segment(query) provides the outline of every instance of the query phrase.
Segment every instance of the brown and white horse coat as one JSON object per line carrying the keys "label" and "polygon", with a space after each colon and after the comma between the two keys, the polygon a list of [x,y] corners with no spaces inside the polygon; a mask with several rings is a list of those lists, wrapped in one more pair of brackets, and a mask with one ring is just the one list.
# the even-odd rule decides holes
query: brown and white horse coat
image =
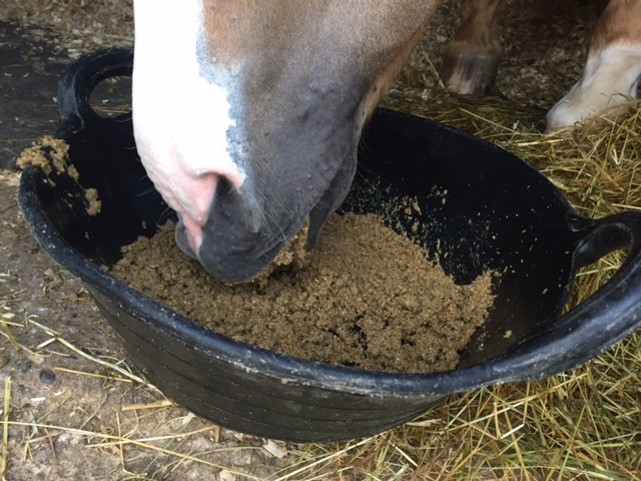
{"label": "brown and white horse coat", "polygon": [[356,168],[356,149],[363,125],[385,87],[424,30],[437,2],[433,0],[322,0],[294,2],[290,0],[135,0],[135,49],[133,83],[134,133],[141,158],[155,186],[180,217],[175,236],[183,251],[199,260],[206,270],[219,279],[230,282],[246,281],[262,270],[310,218],[310,241],[317,235],[327,216],[340,205],[350,186]]}

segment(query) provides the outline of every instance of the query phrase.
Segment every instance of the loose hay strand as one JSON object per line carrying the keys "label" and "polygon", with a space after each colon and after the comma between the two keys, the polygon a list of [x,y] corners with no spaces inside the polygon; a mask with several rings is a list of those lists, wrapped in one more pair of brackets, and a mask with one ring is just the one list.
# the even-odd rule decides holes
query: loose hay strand
{"label": "loose hay strand", "polygon": [[127,378],[118,376],[108,376],[96,373],[64,368],[60,367],[55,367],[53,371],[80,375],[90,377],[119,382],[132,383],[132,379]]}
{"label": "loose hay strand", "polygon": [[74,345],[62,337],[54,330],[37,322],[33,319],[29,319],[30,323],[42,330],[53,338],[40,344],[40,346],[48,345],[53,339],[78,355],[90,361],[110,369],[120,374],[129,380],[152,389],[157,390],[157,388],[144,379],[119,366],[89,354],[83,350],[78,348]]}
{"label": "loose hay strand", "polygon": [[[130,444],[148,450],[154,451],[170,457],[176,457],[183,460],[187,460],[219,469],[226,469],[234,474],[241,475],[250,480],[254,480],[259,481],[259,479],[244,472],[206,460],[197,456],[186,453],[182,453],[150,444],[152,440],[141,439],[124,438],[110,434],[63,426],[40,423],[32,423],[16,421],[8,421],[8,425],[63,432],[77,435],[89,438],[97,438],[105,440],[106,442],[94,445],[88,444],[87,447],[103,447],[107,445],[119,445]],[[165,439],[175,438],[175,435]]]}
{"label": "loose hay strand", "polygon": [[9,376],[5,378],[4,390],[3,425],[2,452],[0,458],[0,474],[2,481],[6,481],[6,476],[8,467],[9,453],[9,418],[11,410],[11,403],[12,381],[11,377]]}

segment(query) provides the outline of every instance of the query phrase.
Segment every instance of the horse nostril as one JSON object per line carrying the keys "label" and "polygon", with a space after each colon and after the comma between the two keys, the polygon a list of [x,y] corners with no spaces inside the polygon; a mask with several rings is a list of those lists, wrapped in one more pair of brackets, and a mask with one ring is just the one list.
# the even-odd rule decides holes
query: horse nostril
{"label": "horse nostril", "polygon": [[265,214],[264,209],[269,208],[260,200],[265,198],[254,190],[252,183],[237,186],[233,178],[223,175],[217,175],[217,182],[210,207],[209,218],[204,226],[206,231],[215,232],[219,235],[226,231],[230,235],[236,235],[240,232],[251,237],[257,234],[264,228]]}
{"label": "horse nostril", "polygon": [[230,180],[226,176],[222,175],[218,177],[217,195],[226,195],[230,194],[234,187]]}

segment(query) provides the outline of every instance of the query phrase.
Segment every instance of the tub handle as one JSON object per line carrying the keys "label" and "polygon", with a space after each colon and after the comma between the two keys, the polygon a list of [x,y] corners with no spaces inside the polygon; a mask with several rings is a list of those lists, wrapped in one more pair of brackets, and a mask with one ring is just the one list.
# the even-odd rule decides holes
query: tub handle
{"label": "tub handle", "polygon": [[552,322],[533,338],[525,340],[500,356],[492,365],[491,372],[483,372],[479,378],[486,378],[478,385],[486,385],[487,376],[491,374],[494,380],[502,382],[542,379],[579,366],[606,350],[641,327],[641,213],[627,212],[592,221],[584,220],[579,230],[586,234],[579,244],[575,255],[578,265],[586,265],[608,253],[628,246],[628,254],[621,268],[595,293],[573,309]]}
{"label": "tub handle", "polygon": [[58,97],[59,136],[64,138],[86,127],[87,122],[97,121],[102,118],[92,109],[89,101],[91,93],[97,84],[108,78],[116,76],[130,76],[133,68],[133,51],[129,49],[108,49],[84,56],[72,64],[66,71],[59,84]]}

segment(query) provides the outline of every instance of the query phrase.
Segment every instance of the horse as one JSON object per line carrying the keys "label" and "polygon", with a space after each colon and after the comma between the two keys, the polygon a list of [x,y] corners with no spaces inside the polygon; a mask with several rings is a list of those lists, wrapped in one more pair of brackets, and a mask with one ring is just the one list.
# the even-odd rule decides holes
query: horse
{"label": "horse", "polygon": [[[423,34],[440,0],[323,0],[293,2],[289,0],[134,0],[135,38],[132,101],[135,142],[148,175],[169,206],[177,212],[176,241],[184,253],[198,260],[207,272],[223,282],[234,283],[251,280],[266,267],[308,221],[307,247],[312,247],[327,217],[343,202],[355,174],[358,142],[365,122],[388,85]],[[599,92],[610,78],[615,84],[614,91],[630,92],[622,77],[638,72],[623,64],[624,58],[635,59],[639,54],[639,30],[632,23],[638,16],[641,0],[612,0],[593,44],[596,54],[582,82]],[[557,111],[573,111],[576,100],[567,100]],[[571,98],[585,97],[586,87],[576,87]],[[568,123],[578,116],[557,114]],[[484,0],[485,9],[498,0]],[[606,72],[617,66],[614,77]]]}
{"label": "horse", "polygon": [[[641,0],[609,0],[592,33],[588,54],[582,75],[566,95],[557,102],[547,114],[547,132],[569,126],[588,119],[599,113],[626,103],[629,97],[636,97],[641,75]],[[449,91],[460,95],[476,97],[483,96],[492,87],[498,69],[501,50],[497,25],[505,0],[467,0],[464,18],[459,28],[448,44],[440,73],[443,81]],[[552,11],[559,0],[539,0],[538,8]]]}
{"label": "horse", "polygon": [[143,166],[168,205],[177,212],[176,241],[186,254],[198,260],[207,272],[223,282],[234,283],[250,280],[264,269],[309,219],[308,246],[312,246],[328,215],[343,202],[355,173],[358,143],[362,128],[382,93],[422,34],[439,2],[435,0],[334,0],[293,2],[289,0],[134,0],[135,37],[132,102],[135,141]]}

